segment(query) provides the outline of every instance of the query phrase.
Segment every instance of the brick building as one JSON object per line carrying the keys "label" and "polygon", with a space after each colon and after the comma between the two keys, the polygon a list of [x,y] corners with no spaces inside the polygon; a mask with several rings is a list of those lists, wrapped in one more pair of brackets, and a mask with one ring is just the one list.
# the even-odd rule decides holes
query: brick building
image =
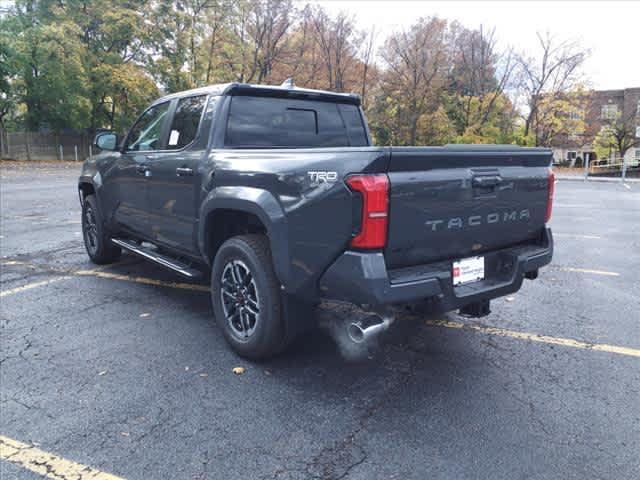
{"label": "brick building", "polygon": [[[590,163],[606,161],[606,159],[598,159],[593,147],[593,142],[600,130],[613,120],[619,117],[628,121],[635,127],[636,136],[640,141],[640,88],[627,88],[629,89],[590,91],[585,101],[583,116],[586,127],[584,133],[579,135],[571,134],[559,137],[553,142],[554,160],[557,163],[568,161],[573,165],[577,163],[581,165],[583,160],[588,159]],[[626,151],[625,158],[627,165],[633,166],[640,164],[640,144]]]}

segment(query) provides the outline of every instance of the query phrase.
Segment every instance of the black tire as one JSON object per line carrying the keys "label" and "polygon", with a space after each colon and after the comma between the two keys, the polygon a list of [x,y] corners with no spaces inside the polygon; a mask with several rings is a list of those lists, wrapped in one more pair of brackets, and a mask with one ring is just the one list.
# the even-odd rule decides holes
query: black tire
{"label": "black tire", "polygon": [[288,345],[279,282],[274,271],[269,242],[265,235],[251,234],[234,237],[226,241],[217,252],[211,273],[211,289],[213,309],[216,321],[231,346],[240,356],[252,359],[264,359],[279,353]]}
{"label": "black tire", "polygon": [[107,234],[104,225],[102,216],[98,208],[96,200],[94,195],[89,195],[84,199],[81,218],[83,237],[86,251],[92,262],[99,265],[111,263],[118,259],[121,254],[121,249],[112,243],[110,238]]}

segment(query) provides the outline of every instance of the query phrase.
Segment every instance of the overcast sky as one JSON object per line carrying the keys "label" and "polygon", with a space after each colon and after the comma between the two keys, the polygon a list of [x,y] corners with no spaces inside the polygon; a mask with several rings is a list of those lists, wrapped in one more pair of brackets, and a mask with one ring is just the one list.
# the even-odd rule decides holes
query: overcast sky
{"label": "overcast sky", "polygon": [[536,51],[536,32],[549,32],[560,39],[576,40],[592,51],[584,67],[592,87],[599,89],[610,89],[640,87],[640,1],[539,1],[535,2],[510,1],[341,1],[316,1],[333,14],[343,10],[353,15],[359,26],[366,29],[375,24],[381,42],[389,32],[411,25],[420,16],[437,16],[451,20],[457,20],[466,27],[476,28],[480,25],[495,27],[497,36],[502,46],[511,45],[519,51]]}

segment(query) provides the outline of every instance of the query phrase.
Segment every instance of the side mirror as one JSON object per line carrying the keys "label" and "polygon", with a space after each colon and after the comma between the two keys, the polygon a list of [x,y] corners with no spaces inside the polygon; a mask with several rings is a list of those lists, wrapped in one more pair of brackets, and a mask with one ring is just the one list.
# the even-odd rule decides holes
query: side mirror
{"label": "side mirror", "polygon": [[104,132],[96,135],[94,139],[94,145],[98,148],[102,150],[115,151],[118,147],[118,136],[114,133],[108,132]]}

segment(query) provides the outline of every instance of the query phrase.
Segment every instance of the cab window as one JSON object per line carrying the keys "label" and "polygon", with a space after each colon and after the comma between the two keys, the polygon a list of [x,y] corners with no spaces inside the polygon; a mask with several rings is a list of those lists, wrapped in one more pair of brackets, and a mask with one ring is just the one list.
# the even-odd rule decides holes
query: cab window
{"label": "cab window", "polygon": [[127,138],[127,144],[125,149],[128,151],[148,151],[157,150],[163,148],[160,144],[163,123],[169,108],[169,101],[155,106],[154,106],[145,111],[131,129]]}

